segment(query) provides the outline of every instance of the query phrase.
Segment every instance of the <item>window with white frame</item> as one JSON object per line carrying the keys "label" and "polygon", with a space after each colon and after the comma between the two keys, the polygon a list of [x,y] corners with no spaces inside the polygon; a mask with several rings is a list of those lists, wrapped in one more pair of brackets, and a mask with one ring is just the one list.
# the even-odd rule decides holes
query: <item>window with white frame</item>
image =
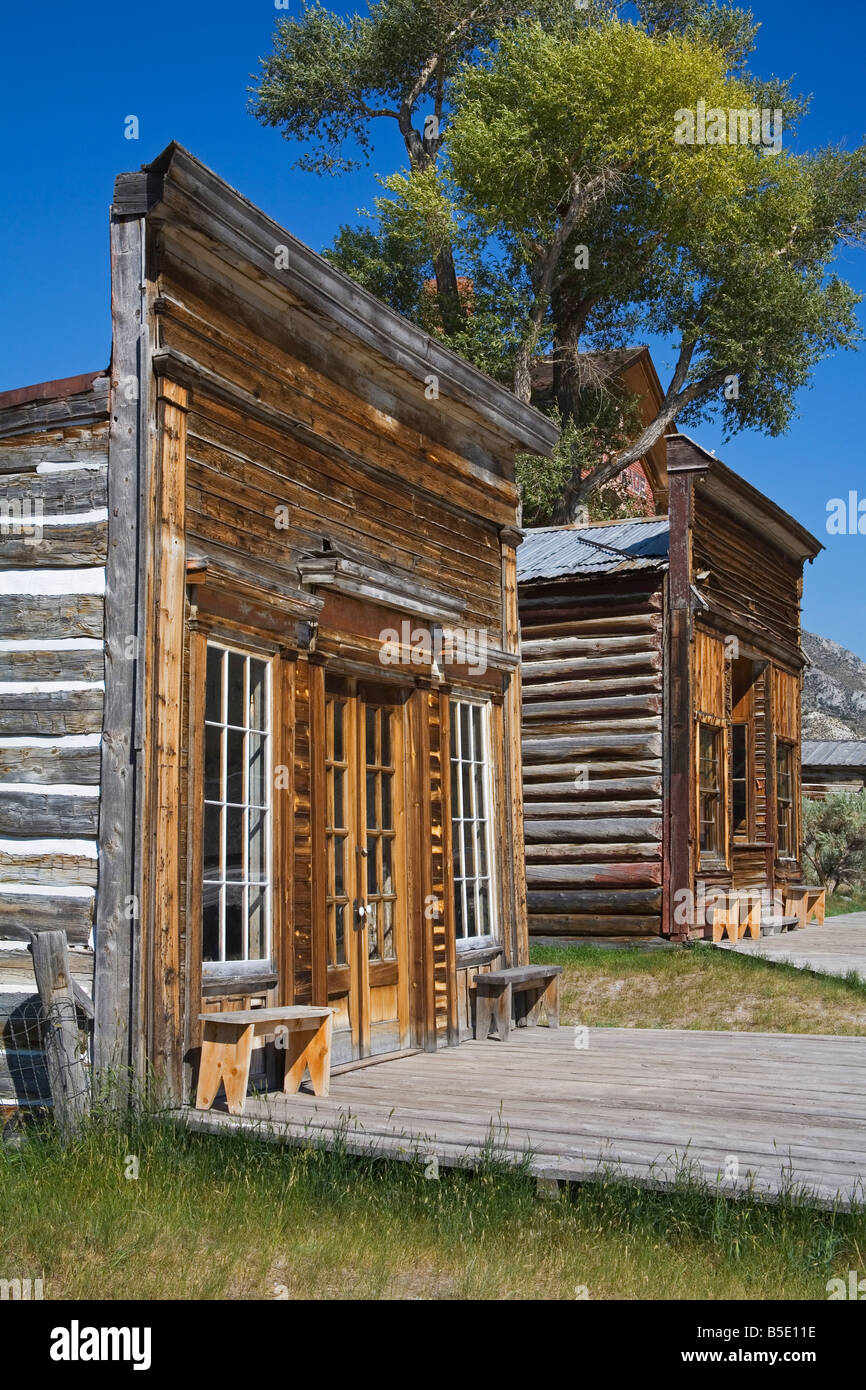
{"label": "window with white frame", "polygon": [[271,703],[269,662],[249,654],[208,642],[205,687],[202,950],[204,963],[258,961],[269,958],[271,946],[271,806],[270,739]]}
{"label": "window with white frame", "polygon": [[495,906],[492,829],[492,798],[489,747],[489,705],[465,699],[452,699],[450,707],[451,804],[456,943],[494,937],[497,928]]}

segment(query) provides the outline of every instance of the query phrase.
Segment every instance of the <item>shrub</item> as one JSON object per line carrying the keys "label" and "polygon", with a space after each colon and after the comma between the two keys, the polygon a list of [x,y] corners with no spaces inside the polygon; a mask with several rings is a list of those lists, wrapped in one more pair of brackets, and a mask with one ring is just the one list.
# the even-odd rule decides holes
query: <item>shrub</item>
{"label": "shrub", "polygon": [[821,885],[832,893],[837,892],[842,884],[858,887],[866,883],[866,792],[832,792],[823,801],[803,799],[803,858],[814,870]]}

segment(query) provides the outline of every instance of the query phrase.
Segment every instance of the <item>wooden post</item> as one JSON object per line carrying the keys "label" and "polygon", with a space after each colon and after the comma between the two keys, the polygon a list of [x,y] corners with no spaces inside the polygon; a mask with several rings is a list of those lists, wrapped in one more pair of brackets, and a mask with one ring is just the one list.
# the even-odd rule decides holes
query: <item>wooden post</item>
{"label": "wooden post", "polygon": [[89,1109],[90,1095],[89,1081],[82,1061],[76,1006],[69,969],[66,935],[61,929],[34,933],[32,945],[34,971],[42,1006],[44,1047],[56,1122],[62,1136],[67,1138],[78,1127]]}
{"label": "wooden post", "polygon": [[664,755],[668,758],[668,802],[665,808],[668,888],[668,919],[662,927],[674,939],[688,938],[690,928],[674,921],[678,890],[694,890],[692,820],[693,816],[694,782],[692,691],[691,530],[693,509],[692,474],[685,472],[670,474],[669,600],[668,632],[669,672],[669,743]]}
{"label": "wooden post", "polygon": [[151,901],[145,920],[153,958],[151,1060],[173,1099],[181,1096],[183,1026],[181,1016],[180,948],[181,913],[179,848],[182,735],[185,574],[185,479],[187,390],[163,378],[158,389],[160,440],[157,510],[158,542],[155,605],[154,708],[152,712],[154,741],[152,770],[153,788],[147,802],[154,816],[150,887]]}
{"label": "wooden post", "polygon": [[121,216],[114,211],[111,224],[111,277],[113,340],[108,492],[108,544],[105,616],[105,692],[102,742],[99,829],[99,881],[96,905],[94,980],[94,1065],[97,1082],[108,1083],[119,1105],[125,1103],[130,1071],[141,1064],[144,1031],[141,1027],[139,913],[141,865],[136,809],[140,783],[135,727],[135,708],[144,654],[139,651],[138,576],[141,547],[139,481],[146,464],[146,419],[148,403],[146,316],[144,221],[140,216]]}
{"label": "wooden post", "polygon": [[[522,723],[522,692],[519,666],[511,672],[506,687],[503,712],[506,749],[505,770],[509,809],[507,832],[510,839],[508,851],[512,869],[513,916],[509,956],[512,964],[525,965],[529,960],[529,941],[526,882],[521,743]],[[516,551],[523,538],[522,532],[516,528],[501,528],[500,533],[502,573],[503,647],[509,653],[519,655],[520,650]]]}

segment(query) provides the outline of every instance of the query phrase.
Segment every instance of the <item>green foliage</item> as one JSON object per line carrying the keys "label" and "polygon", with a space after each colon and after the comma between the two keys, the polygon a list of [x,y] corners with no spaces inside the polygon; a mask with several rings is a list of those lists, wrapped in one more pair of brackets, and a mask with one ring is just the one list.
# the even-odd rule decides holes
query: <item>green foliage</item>
{"label": "green foliage", "polygon": [[[699,0],[591,0],[584,10],[569,1],[378,0],[364,16],[339,17],[315,2],[297,19],[281,19],[252,97],[255,115],[303,146],[298,162],[304,168],[336,173],[370,159],[375,123],[397,123],[409,166],[386,177],[371,229],[341,229],[330,258],[392,305],[527,398],[530,358],[552,352],[561,361],[658,337],[674,343],[679,359],[662,428],[719,415],[728,436],[746,427],[777,435],[791,426],[798,396],[822,357],[861,342],[856,316],[859,298],[832,266],[840,244],[862,245],[866,228],[866,149],[790,153],[790,139],[807,104],[784,79],[758,77],[750,68],[757,26],[751,11]],[[613,440],[592,424],[597,405],[579,383],[559,394],[559,409],[576,426],[550,463],[522,462],[527,516],[547,516],[556,488],[583,504],[594,487],[609,485],[617,465]],[[725,111],[769,107],[783,111],[785,150],[774,155],[748,143],[680,144],[673,138],[677,111],[694,110],[698,99]],[[624,444],[638,458],[637,436]],[[587,248],[588,266],[575,253]]]}
{"label": "green foliage", "polygon": [[803,857],[812,867],[822,885],[833,894],[843,885],[855,888],[866,888],[866,793],[830,792],[823,801],[803,798]]}
{"label": "green foliage", "polygon": [[[555,405],[550,412],[561,428],[559,439],[550,459],[531,454],[518,455],[516,462],[516,477],[521,494],[524,525],[541,526],[551,524],[557,502],[569,478],[577,470],[582,478],[592,473],[607,454],[625,446],[638,428],[638,403],[636,399],[598,389],[584,391],[581,398],[582,414],[580,422],[570,418],[564,420]],[[610,520],[643,515],[644,509],[637,500],[628,496],[619,480],[614,480],[595,491],[588,499],[587,519],[591,521]]]}

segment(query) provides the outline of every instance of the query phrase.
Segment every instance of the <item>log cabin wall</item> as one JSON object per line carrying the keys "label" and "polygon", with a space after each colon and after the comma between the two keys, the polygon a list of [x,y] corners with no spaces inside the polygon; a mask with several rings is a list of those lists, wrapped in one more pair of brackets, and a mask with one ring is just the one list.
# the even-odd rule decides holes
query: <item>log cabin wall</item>
{"label": "log cabin wall", "polygon": [[[553,532],[530,532],[521,563],[520,608],[522,642],[524,803],[529,927],[534,938],[632,939],[659,936],[662,931],[663,830],[664,557],[667,527],[649,523],[651,533],[662,540],[655,570],[638,574],[618,573],[564,578],[551,583],[529,577],[544,566],[533,545],[537,536],[542,548]],[[573,535],[614,549],[623,527],[583,527]],[[646,524],[638,523],[628,530],[640,535]]]}
{"label": "log cabin wall", "polygon": [[[526,957],[522,839],[513,839],[521,805],[515,552],[517,501],[512,459],[521,448],[548,453],[556,434],[552,425],[359,290],[174,145],[147,172],[118,179],[112,222],[116,358],[143,344],[134,390],[118,402],[116,456],[122,464],[122,435],[136,441],[140,486],[135,545],[116,578],[126,597],[122,620],[140,645],[142,673],[135,692],[111,686],[115,705],[139,701],[142,749],[133,779],[117,766],[109,779],[119,815],[135,817],[133,872],[141,904],[140,933],[126,962],[132,1057],[161,1075],[171,1093],[184,1094],[196,1059],[200,1012],[272,1002],[330,1002],[336,1009],[336,1060],[409,1045],[433,1048],[457,1041],[471,1030],[471,969]],[[208,844],[225,864],[231,815],[226,751],[235,733],[264,757],[274,779],[263,806],[245,794],[243,823],[269,826],[270,950],[239,961],[228,947],[229,919],[213,916],[238,895],[227,869],[204,872]],[[359,923],[345,914],[371,893],[397,957],[375,962],[353,944]],[[267,727],[227,714],[237,682],[269,710]],[[123,984],[106,971],[104,998],[122,1002]],[[461,647],[460,633],[482,639],[482,659]],[[359,1005],[358,972],[369,997]]]}
{"label": "log cabin wall", "polygon": [[90,375],[0,395],[0,1098],[0,1120],[7,1106],[25,1106],[48,1096],[37,1025],[39,1006],[27,943],[31,932],[65,926],[75,978],[89,994],[92,990],[93,957],[91,937],[98,872],[97,833],[103,693],[103,655],[108,433],[108,376]]}

